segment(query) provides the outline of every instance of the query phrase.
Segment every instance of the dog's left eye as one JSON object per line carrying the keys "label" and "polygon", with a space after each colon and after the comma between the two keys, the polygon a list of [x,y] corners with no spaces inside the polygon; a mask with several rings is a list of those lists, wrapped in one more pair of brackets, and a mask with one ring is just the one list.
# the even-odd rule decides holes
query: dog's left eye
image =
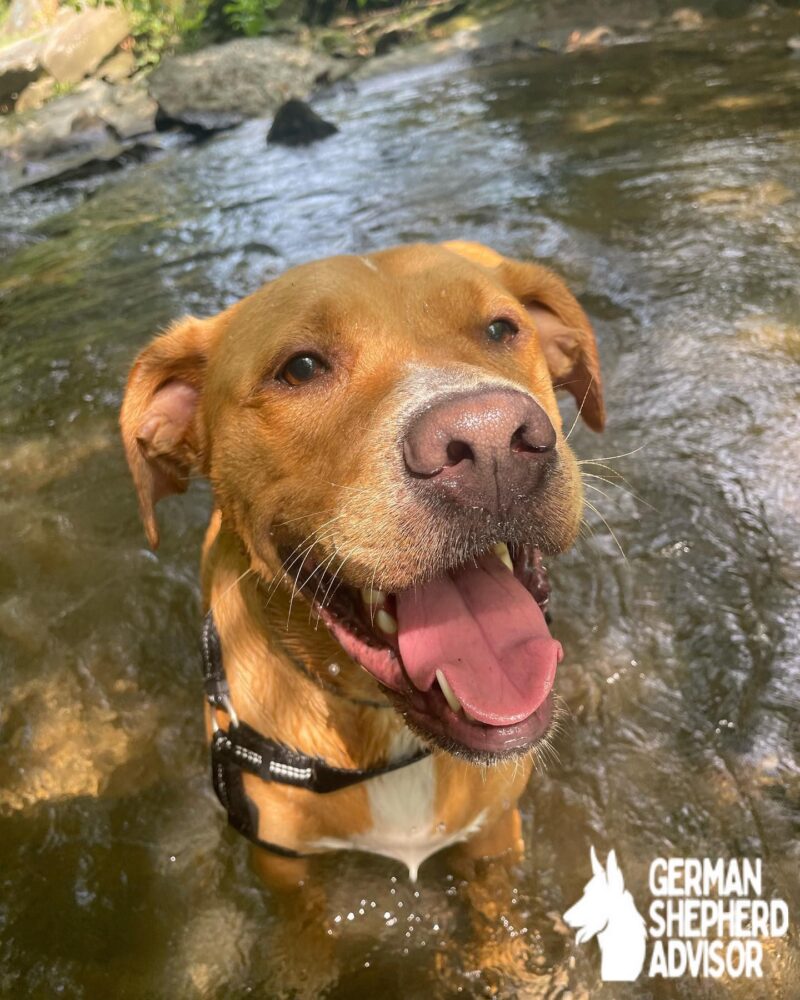
{"label": "dog's left eye", "polygon": [[487,327],[486,332],[487,339],[496,343],[505,343],[511,340],[518,333],[518,329],[514,324],[507,320],[501,319],[496,319]]}
{"label": "dog's left eye", "polygon": [[317,357],[309,354],[300,354],[293,357],[286,362],[277,375],[278,380],[294,387],[306,384],[329,369],[327,365]]}

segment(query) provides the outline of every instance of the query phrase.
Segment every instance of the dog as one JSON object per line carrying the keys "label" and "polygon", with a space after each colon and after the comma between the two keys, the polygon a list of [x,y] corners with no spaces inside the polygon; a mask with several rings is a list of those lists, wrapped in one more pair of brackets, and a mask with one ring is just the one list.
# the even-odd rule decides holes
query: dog
{"label": "dog", "polygon": [[[605,419],[598,353],[590,321],[563,281],[541,265],[509,259],[477,243],[458,242],[403,246],[361,256],[340,256],[295,267],[214,318],[182,318],[140,352],[129,376],[120,418],[123,439],[149,543],[159,544],[155,505],[199,475],[211,481],[215,505],[202,553],[202,590],[224,672],[208,667],[206,722],[210,740],[220,742],[219,782],[230,816],[260,846],[258,866],[271,885],[289,887],[306,882],[309,857],[332,850],[357,848],[406,864],[413,879],[426,857],[455,844],[469,860],[523,851],[518,800],[554,722],[553,683],[562,647],[551,637],[543,612],[548,592],[540,558],[566,550],[577,536],[582,514],[582,479],[562,426],[555,391],[571,392],[588,427],[600,431]],[[242,761],[278,746],[269,775],[254,767],[232,771],[230,735],[247,731],[255,742],[234,748]],[[296,777],[318,768],[334,775],[366,775],[325,795]]]}

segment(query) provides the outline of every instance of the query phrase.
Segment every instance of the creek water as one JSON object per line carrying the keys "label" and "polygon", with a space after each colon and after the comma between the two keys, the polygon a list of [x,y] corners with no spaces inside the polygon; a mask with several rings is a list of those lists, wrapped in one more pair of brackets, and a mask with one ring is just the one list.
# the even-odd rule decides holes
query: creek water
{"label": "creek water", "polygon": [[[646,997],[797,997],[800,983],[797,935],[800,806],[798,561],[800,176],[800,61],[785,48],[793,17],[734,19],[596,52],[537,55],[478,66],[461,57],[329,95],[317,107],[341,126],[341,134],[301,152],[266,148],[262,121],[108,177],[16,194],[0,209],[0,510],[0,747],[0,993],[37,997],[444,996],[462,995]],[[245,843],[228,829],[210,792],[200,707],[198,556],[211,496],[203,484],[164,504],[159,555],[146,548],[115,427],[124,378],[135,352],[174,316],[213,314],[291,264],[316,257],[457,236],[549,263],[569,281],[593,319],[600,346],[610,421],[602,437],[578,427],[571,436],[587,477],[587,529],[573,550],[552,564],[554,632],[567,650],[556,684],[572,713],[548,770],[535,776],[522,802],[528,857],[515,871],[514,904],[493,929],[498,953],[513,954],[525,985],[469,965],[467,894],[443,855],[426,862],[415,886],[394,863],[357,854],[330,856],[316,874],[327,891],[331,954],[308,957],[300,969],[278,944],[276,907],[249,868]],[[596,942],[577,947],[559,919],[589,880],[589,845],[616,851],[634,898],[646,900],[649,862],[657,856],[761,857],[765,892],[788,900],[795,929],[765,946],[766,981],[651,979],[602,986]]]}

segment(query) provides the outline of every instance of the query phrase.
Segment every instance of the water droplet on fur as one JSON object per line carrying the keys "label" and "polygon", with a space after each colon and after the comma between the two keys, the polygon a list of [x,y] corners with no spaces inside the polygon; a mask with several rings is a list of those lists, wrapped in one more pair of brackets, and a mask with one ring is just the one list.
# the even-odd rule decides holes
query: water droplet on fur
{"label": "water droplet on fur", "polygon": [[331,676],[337,676],[340,672],[340,668],[339,664],[335,662],[331,662],[327,667],[328,671]]}

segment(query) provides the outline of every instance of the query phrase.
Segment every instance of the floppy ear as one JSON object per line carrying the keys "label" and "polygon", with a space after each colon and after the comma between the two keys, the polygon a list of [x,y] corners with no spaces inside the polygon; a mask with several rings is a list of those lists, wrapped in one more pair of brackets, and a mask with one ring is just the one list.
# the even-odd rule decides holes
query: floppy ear
{"label": "floppy ear", "polygon": [[504,285],[524,304],[535,324],[554,387],[565,389],[573,395],[580,409],[581,418],[595,431],[601,431],[606,423],[598,352],[593,330],[585,313],[564,282],[550,270],[537,264],[513,261],[480,244],[458,241],[442,244],[447,249],[494,272]]}
{"label": "floppy ear", "polygon": [[140,353],[130,372],[120,416],[120,423],[127,459],[137,492],[140,512],[149,543],[155,549],[159,544],[159,534],[155,511],[157,501],[168,495],[186,491],[191,471],[204,467],[205,437],[199,418],[199,406],[210,348],[215,336],[216,319],[204,320],[187,317],[177,322]]}

